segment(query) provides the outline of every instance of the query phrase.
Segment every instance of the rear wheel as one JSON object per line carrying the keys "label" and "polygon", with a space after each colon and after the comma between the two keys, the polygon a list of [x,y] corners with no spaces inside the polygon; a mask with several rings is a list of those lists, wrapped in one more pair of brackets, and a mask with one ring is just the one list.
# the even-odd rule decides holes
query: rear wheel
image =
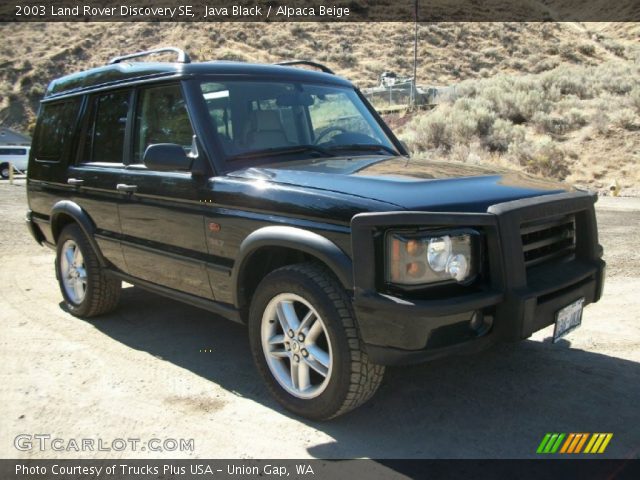
{"label": "rear wheel", "polygon": [[57,245],[56,272],[60,287],[67,309],[75,316],[88,318],[109,312],[117,306],[119,300],[121,288],[121,281],[108,277],[105,271],[101,268],[98,258],[83,232],[78,225],[72,224],[65,227],[58,237]]}
{"label": "rear wheel", "polygon": [[307,263],[284,267],[267,275],[259,285],[251,305],[249,323],[251,347],[255,363],[273,395],[284,407],[297,414],[315,420],[328,419],[346,413],[368,400],[375,392],[382,381],[384,367],[370,363],[360,341],[347,294],[331,273],[320,264]]}
{"label": "rear wheel", "polygon": [[4,163],[0,165],[0,176],[4,179],[5,179],[9,178],[10,174],[10,168],[8,163]]}

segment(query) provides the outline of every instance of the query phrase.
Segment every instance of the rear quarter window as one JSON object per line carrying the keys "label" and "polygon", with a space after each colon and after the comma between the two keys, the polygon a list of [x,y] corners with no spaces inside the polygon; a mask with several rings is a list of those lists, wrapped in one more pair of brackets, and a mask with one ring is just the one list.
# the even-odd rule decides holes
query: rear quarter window
{"label": "rear quarter window", "polygon": [[42,106],[38,124],[33,143],[34,154],[37,160],[59,161],[64,153],[76,129],[76,122],[81,102],[81,98],[74,98],[69,100],[53,103],[47,103]]}

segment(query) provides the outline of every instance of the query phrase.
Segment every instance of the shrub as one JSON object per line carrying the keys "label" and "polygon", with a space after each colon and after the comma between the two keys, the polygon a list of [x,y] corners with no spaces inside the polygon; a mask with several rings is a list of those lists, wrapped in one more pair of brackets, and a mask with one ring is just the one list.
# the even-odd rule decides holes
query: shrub
{"label": "shrub", "polygon": [[533,116],[533,122],[537,129],[543,133],[558,134],[562,134],[569,130],[568,125],[564,118],[559,113],[555,112],[550,113],[538,112]]}
{"label": "shrub", "polygon": [[614,124],[622,128],[629,130],[636,130],[640,128],[640,119],[638,116],[638,114],[629,108],[625,108],[618,111],[615,115],[613,119]]}
{"label": "shrub", "polygon": [[494,47],[490,47],[483,50],[482,53],[484,57],[497,61],[501,59],[502,57],[500,54],[498,49]]}
{"label": "shrub", "polygon": [[558,135],[564,134],[570,131],[583,126],[586,124],[586,119],[583,113],[579,109],[573,108],[564,114],[557,111],[551,113],[539,112],[534,115],[532,122],[538,130],[544,133],[548,133]]}
{"label": "shrub", "polygon": [[534,73],[539,73],[551,70],[557,67],[560,64],[557,60],[549,58],[544,58],[534,63],[531,69]]}
{"label": "shrub", "polygon": [[601,42],[604,47],[615,55],[620,57],[624,57],[625,50],[624,46],[612,40],[608,39]]}
{"label": "shrub", "polygon": [[408,139],[412,149],[425,151],[432,148],[441,149],[447,151],[451,149],[453,142],[453,135],[447,109],[438,108],[429,114],[416,117],[409,127],[413,132],[412,138]]}
{"label": "shrub", "polygon": [[565,118],[567,119],[570,129],[576,129],[585,126],[588,122],[584,112],[577,108],[572,108],[565,114]]}
{"label": "shrub", "polygon": [[531,173],[562,180],[569,174],[569,170],[564,159],[564,153],[562,149],[558,147],[552,139],[548,137],[544,137],[533,141],[526,140],[518,143],[513,143],[509,149],[509,153],[517,163],[523,167],[527,171]]}
{"label": "shrub", "polygon": [[493,124],[491,130],[484,143],[487,148],[491,151],[506,152],[512,143],[518,143],[523,141],[525,137],[525,128],[519,125],[515,125],[510,121],[502,119],[497,119]]}
{"label": "shrub", "polygon": [[593,56],[595,53],[595,48],[592,44],[588,44],[584,43],[584,44],[579,45],[578,50],[583,54],[587,56]]}
{"label": "shrub", "polygon": [[480,136],[487,135],[490,130],[496,117],[495,113],[492,109],[492,104],[484,98],[460,98],[454,104],[454,112],[457,112],[456,120],[463,121],[465,117],[470,118],[474,125],[473,134]]}
{"label": "shrub", "polygon": [[580,61],[580,58],[577,53],[578,49],[575,44],[571,43],[564,43],[560,45],[559,51],[561,56],[565,59],[576,63]]}
{"label": "shrub", "polygon": [[623,78],[619,77],[617,78],[603,79],[603,83],[602,88],[606,91],[618,95],[624,95],[630,92],[633,88],[632,80],[628,78]]}
{"label": "shrub", "polygon": [[575,95],[582,99],[592,98],[594,93],[593,90],[593,81],[590,82],[584,70],[573,68],[558,68],[543,75],[542,82],[543,88],[546,90],[557,88],[561,95]]}

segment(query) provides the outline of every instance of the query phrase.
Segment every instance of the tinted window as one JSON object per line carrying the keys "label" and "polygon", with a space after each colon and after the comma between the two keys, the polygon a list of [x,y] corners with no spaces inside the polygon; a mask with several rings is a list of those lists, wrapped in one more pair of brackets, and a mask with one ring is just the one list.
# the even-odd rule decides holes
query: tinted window
{"label": "tinted window", "polygon": [[34,140],[35,152],[36,159],[59,160],[72,136],[76,125],[76,120],[80,104],[80,98],[76,98],[68,101],[50,104],[44,104],[41,110],[40,117]]}
{"label": "tinted window", "polygon": [[188,154],[191,148],[193,133],[186,107],[179,85],[169,85],[141,90],[136,113],[136,131],[134,157],[134,162],[141,162],[146,148],[151,144],[168,143],[181,145]]}
{"label": "tinted window", "polygon": [[27,153],[26,149],[15,148],[12,148],[8,149],[0,149],[0,155],[7,155],[5,156],[12,155],[26,155]]}
{"label": "tinted window", "polygon": [[85,145],[84,160],[88,162],[98,162],[123,163],[124,141],[130,97],[130,92],[126,91],[114,92],[92,98],[92,119],[87,134],[87,141]]}

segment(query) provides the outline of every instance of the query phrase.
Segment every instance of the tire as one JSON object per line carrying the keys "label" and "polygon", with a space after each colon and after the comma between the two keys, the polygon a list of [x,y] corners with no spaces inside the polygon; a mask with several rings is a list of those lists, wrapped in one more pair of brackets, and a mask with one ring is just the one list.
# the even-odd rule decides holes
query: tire
{"label": "tire", "polygon": [[9,165],[8,163],[4,163],[0,165],[0,176],[4,179],[8,179],[10,175]]}
{"label": "tire", "polygon": [[106,272],[101,267],[97,256],[80,227],[75,224],[70,224],[63,229],[57,240],[55,268],[58,281],[65,305],[69,312],[75,316],[83,318],[89,318],[110,312],[117,307],[119,301],[121,289],[121,281],[107,276]]}
{"label": "tire", "polygon": [[[349,297],[332,273],[321,264],[303,263],[280,268],[267,275],[258,286],[250,307],[249,318],[249,338],[254,362],[272,394],[280,404],[293,413],[312,420],[325,420],[339,416],[363,404],[375,393],[383,378],[384,366],[374,364],[369,360],[360,340]],[[293,325],[293,338],[284,329]],[[294,325],[297,318],[299,325]]]}

